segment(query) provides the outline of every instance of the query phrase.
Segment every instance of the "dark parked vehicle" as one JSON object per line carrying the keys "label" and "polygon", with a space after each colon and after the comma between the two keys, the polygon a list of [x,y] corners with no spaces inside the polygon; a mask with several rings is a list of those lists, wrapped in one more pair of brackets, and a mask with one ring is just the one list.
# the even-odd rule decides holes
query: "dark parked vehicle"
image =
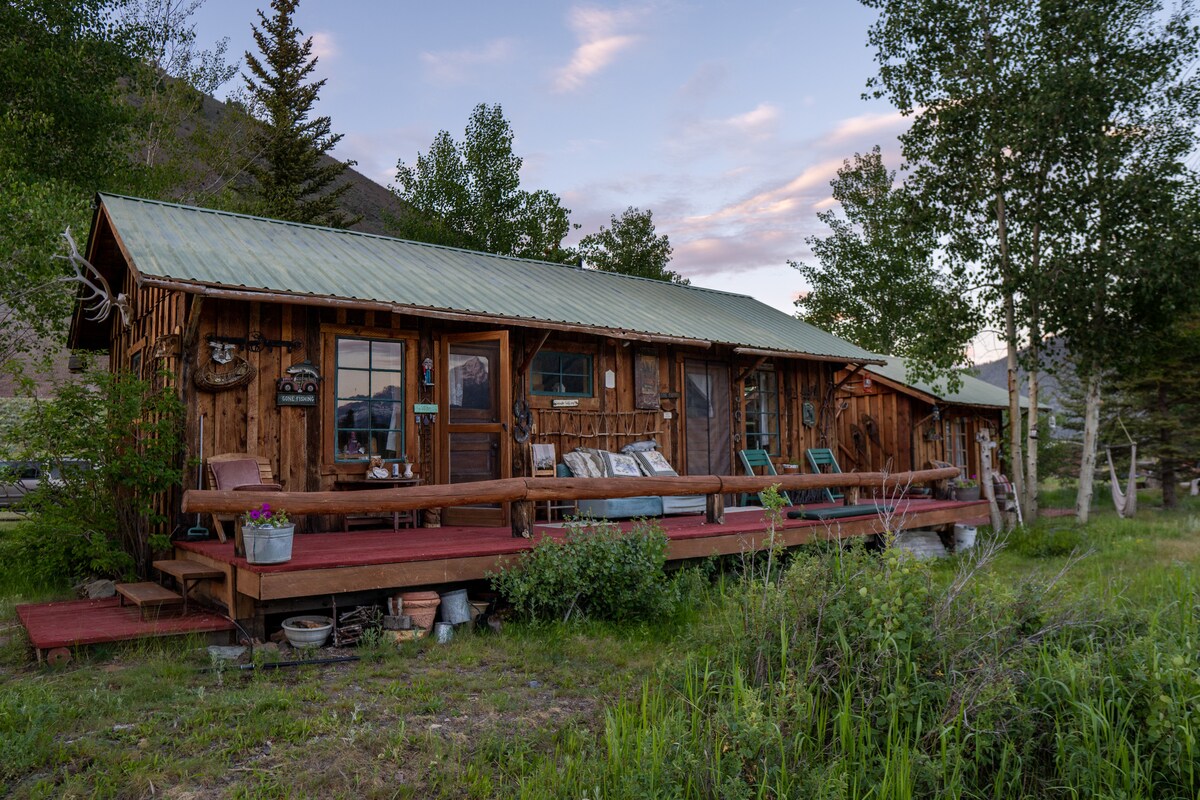
{"label": "dark parked vehicle", "polygon": [[20,502],[28,493],[37,488],[44,475],[44,470],[42,466],[34,462],[12,461],[0,461],[0,508],[8,508]]}

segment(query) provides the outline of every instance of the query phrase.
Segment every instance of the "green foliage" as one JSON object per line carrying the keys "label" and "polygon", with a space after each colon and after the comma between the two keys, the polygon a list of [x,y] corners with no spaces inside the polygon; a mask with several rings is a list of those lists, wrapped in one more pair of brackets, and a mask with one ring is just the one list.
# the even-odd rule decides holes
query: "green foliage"
{"label": "green foliage", "polygon": [[92,370],[81,382],[61,385],[52,399],[36,399],[28,416],[16,426],[17,458],[45,463],[57,477],[44,481],[23,500],[28,519],[9,533],[5,546],[9,567],[50,585],[92,574],[116,576],[147,574],[152,552],[167,547],[167,537],[160,530],[166,519],[159,509],[161,496],[181,482],[181,405],[171,387],[156,388],[129,375]]}
{"label": "green foliage", "polygon": [[112,182],[129,172],[127,160],[132,109],[121,100],[119,81],[133,73],[138,59],[128,30],[114,18],[117,3],[106,0],[16,0],[0,6],[0,95],[5,98],[5,110],[0,116],[0,172],[15,171],[33,179],[59,181],[92,189],[104,186],[115,188]]}
{"label": "green foliage", "polygon": [[817,215],[831,230],[830,236],[807,238],[817,263],[793,263],[813,289],[796,301],[799,317],[873,352],[908,357],[944,372],[964,365],[965,346],[976,334],[980,325],[959,281],[940,270],[933,256],[937,243],[931,220],[905,186],[894,186],[895,176],[884,164],[879,147],[846,161],[830,185],[845,217],[830,209]]}
{"label": "green foliage", "polygon": [[561,244],[571,229],[570,211],[562,206],[560,197],[546,190],[529,191],[519,188],[522,159],[512,151],[513,133],[500,105],[478,104],[472,112],[461,143],[456,142],[447,131],[439,131],[427,153],[418,155],[415,165],[397,162],[397,184],[390,188],[409,210],[391,222],[391,231],[402,238],[498,254],[560,262],[575,261],[576,255]]}
{"label": "green foliage", "polygon": [[673,612],[677,596],[675,586],[663,570],[666,559],[667,538],[661,528],[652,522],[640,521],[627,533],[614,523],[590,521],[579,527],[571,526],[562,540],[546,537],[520,556],[516,564],[489,576],[493,587],[525,618],[539,620],[582,618],[618,621],[652,617]]}
{"label": "green foliage", "polygon": [[341,140],[342,134],[332,134],[330,116],[309,117],[326,80],[306,82],[318,63],[312,55],[312,37],[301,40],[302,32],[292,20],[299,0],[271,0],[272,16],[259,12],[260,26],[253,26],[253,35],[263,60],[248,52],[244,55],[250,75],[244,76],[253,108],[261,113],[263,124],[252,134],[260,159],[248,169],[254,179],[252,212],[266,216],[298,222],[344,228],[357,222],[340,211],[339,200],[350,188],[350,183],[334,184],[354,161],[323,163],[323,157]]}
{"label": "green foliage", "polygon": [[642,211],[630,206],[619,217],[613,215],[608,230],[602,226],[598,232],[583,237],[577,249],[587,265],[599,270],[689,285],[689,280],[668,268],[672,251],[667,234],[656,234],[651,210]]}
{"label": "green foliage", "polygon": [[1056,558],[1068,556],[1083,549],[1084,539],[1079,527],[1059,520],[1055,523],[1047,522],[1036,526],[1018,527],[1010,533],[1007,542],[1009,548],[1016,554],[1029,558]]}

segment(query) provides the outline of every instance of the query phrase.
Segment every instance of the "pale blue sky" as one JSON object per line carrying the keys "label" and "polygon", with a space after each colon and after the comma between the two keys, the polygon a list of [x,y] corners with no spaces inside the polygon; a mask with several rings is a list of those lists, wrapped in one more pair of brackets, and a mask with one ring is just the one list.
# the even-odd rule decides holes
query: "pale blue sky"
{"label": "pale blue sky", "polygon": [[[814,214],[830,204],[828,183],[843,159],[880,143],[894,168],[902,119],[885,103],[860,98],[875,67],[865,37],[874,14],[851,0],[608,3],[486,2],[431,3],[303,0],[296,21],[314,40],[319,76],[327,79],[317,111],[332,116],[334,131],[346,134],[336,154],[359,161],[358,169],[386,186],[399,157],[411,163],[442,128],[460,140],[470,111],[478,102],[500,103],[516,134],[515,151],[524,158],[523,187],[557,192],[582,228],[574,237],[593,231],[630,205],[652,209],[658,230],[669,235],[675,251],[672,267],[701,286],[746,293],[789,313],[802,281],[785,260],[808,258],[805,236],[826,231]],[[256,4],[240,0],[208,0],[195,19],[202,45],[229,35],[231,55],[251,49]]]}

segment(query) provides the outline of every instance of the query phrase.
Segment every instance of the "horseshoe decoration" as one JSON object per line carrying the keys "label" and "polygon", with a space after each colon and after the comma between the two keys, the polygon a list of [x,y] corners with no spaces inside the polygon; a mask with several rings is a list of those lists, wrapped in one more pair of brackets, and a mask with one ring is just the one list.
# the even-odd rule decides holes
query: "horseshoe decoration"
{"label": "horseshoe decoration", "polygon": [[202,357],[194,374],[193,380],[196,387],[202,391],[213,392],[220,392],[243,386],[251,382],[257,373],[256,367],[243,357],[233,353],[232,368],[226,371],[217,372],[212,361],[208,358]]}
{"label": "horseshoe decoration", "polygon": [[528,441],[530,437],[532,428],[532,415],[527,402],[523,399],[517,399],[513,405],[513,438],[517,443],[522,444]]}

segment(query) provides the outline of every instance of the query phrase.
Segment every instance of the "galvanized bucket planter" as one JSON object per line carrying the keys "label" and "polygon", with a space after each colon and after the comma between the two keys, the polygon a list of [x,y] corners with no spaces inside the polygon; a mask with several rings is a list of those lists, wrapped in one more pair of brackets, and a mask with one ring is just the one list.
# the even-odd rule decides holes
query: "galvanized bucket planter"
{"label": "galvanized bucket planter", "polygon": [[266,565],[284,563],[291,559],[295,525],[291,524],[280,527],[260,527],[243,525],[242,532],[247,562],[251,564]]}

